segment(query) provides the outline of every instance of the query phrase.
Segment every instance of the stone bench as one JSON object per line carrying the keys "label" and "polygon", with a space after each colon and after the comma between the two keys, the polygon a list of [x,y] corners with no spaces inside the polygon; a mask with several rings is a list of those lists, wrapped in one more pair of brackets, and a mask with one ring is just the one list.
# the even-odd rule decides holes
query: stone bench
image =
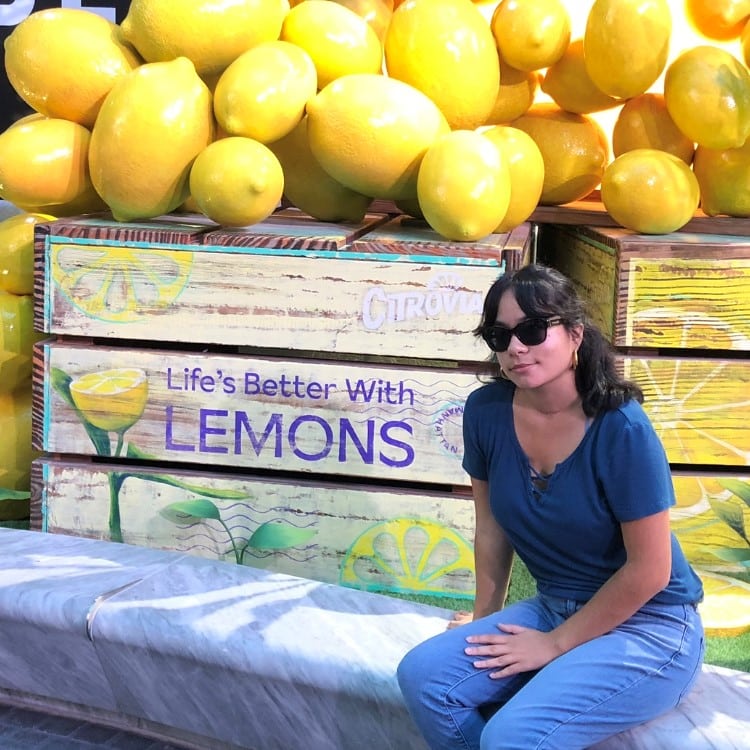
{"label": "stone bench", "polygon": [[[294,577],[171,552],[38,532],[0,529],[0,701],[87,719],[178,742],[200,750],[247,748],[254,750],[355,750],[362,749],[424,750],[424,745],[404,708],[395,678],[395,668],[406,649],[445,628],[448,611]],[[643,727],[598,745],[597,750],[673,748],[677,750],[750,747],[750,674],[707,667],[692,694],[678,709]]]}

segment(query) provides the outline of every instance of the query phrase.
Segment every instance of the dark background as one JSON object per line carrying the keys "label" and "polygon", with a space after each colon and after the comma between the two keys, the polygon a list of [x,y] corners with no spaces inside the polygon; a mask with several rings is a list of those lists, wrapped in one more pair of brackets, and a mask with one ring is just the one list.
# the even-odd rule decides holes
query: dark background
{"label": "dark background", "polygon": [[[129,0],[57,0],[0,0],[0,45],[4,45],[5,40],[17,24],[32,12],[57,7],[77,8],[96,12],[118,23],[125,17],[129,4]],[[0,78],[0,133],[16,120],[32,111],[17,95],[8,82],[4,64]]]}

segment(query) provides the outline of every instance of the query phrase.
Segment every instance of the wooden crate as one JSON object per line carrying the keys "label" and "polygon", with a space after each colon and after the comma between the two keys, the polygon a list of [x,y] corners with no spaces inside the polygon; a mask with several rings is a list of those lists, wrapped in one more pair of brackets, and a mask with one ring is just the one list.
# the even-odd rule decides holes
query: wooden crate
{"label": "wooden crate", "polygon": [[63,336],[257,347],[265,349],[471,362],[484,356],[486,349],[469,334],[479,320],[484,295],[493,280],[507,269],[519,267],[533,258],[531,226],[526,223],[511,233],[492,235],[477,243],[447,243],[430,229],[384,214],[368,214],[360,224],[328,224],[315,221],[293,209],[286,209],[251,227],[235,230],[220,229],[201,217],[171,217],[125,225],[103,218],[62,220],[36,228],[36,328]]}
{"label": "wooden crate", "polygon": [[[131,463],[94,463],[85,459],[44,457],[33,463],[32,525],[38,530],[102,539],[121,538],[128,543],[183,552],[374,591],[472,598],[475,584],[472,545],[475,510],[468,494],[316,480],[291,480],[278,477],[136,466]],[[698,569],[710,596],[735,589],[733,596],[750,596],[744,561],[750,558],[750,546],[737,525],[737,517],[750,527],[750,508],[738,493],[750,492],[750,473],[674,471],[674,481],[678,502],[671,512],[672,528],[692,564]]]}
{"label": "wooden crate", "polygon": [[[463,402],[479,384],[474,370],[263,357],[87,345],[68,341],[37,344],[34,379],[34,446],[43,452],[109,458],[129,458],[254,469],[319,473],[351,477],[466,486],[469,480],[461,467]],[[147,377],[147,393],[126,392],[79,411],[70,400],[69,382],[85,374],[120,368],[137,368]],[[92,432],[92,425],[114,416],[116,422],[127,422],[135,399],[145,399],[145,410],[121,436],[116,430]]]}
{"label": "wooden crate", "polygon": [[664,353],[649,355],[642,354],[618,355],[618,363],[624,375],[638,383],[644,391],[644,407],[664,444],[670,463],[675,466],[736,467],[750,467],[750,358],[709,358],[696,352],[694,356],[672,356]]}
{"label": "wooden crate", "polygon": [[540,257],[573,279],[589,302],[594,319],[619,347],[750,351],[750,237],[714,234],[679,233],[659,236],[639,235],[619,227],[595,227],[558,224],[546,226],[541,236]]}
{"label": "wooden crate", "polygon": [[[100,539],[119,538],[130,544],[173,550],[369,590],[472,598],[474,589],[473,537],[474,511],[469,495],[412,490],[362,484],[345,484],[187,470],[146,468],[125,463],[101,465],[79,459],[42,458],[34,462],[35,489],[32,505],[33,526],[41,530]],[[115,529],[110,525],[113,515],[119,520]]]}

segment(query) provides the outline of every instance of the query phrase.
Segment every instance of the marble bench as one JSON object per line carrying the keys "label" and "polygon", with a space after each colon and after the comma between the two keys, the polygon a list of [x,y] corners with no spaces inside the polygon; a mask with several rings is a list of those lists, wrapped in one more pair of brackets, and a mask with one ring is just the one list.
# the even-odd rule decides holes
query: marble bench
{"label": "marble bench", "polygon": [[[294,750],[425,749],[400,699],[394,668],[408,647],[444,629],[448,611],[313,581],[176,553],[39,532],[0,529],[0,701],[87,719],[178,742],[196,750]],[[690,750],[750,748],[750,674],[706,667],[694,691],[679,708],[650,724],[597,745],[597,750],[634,748]]]}

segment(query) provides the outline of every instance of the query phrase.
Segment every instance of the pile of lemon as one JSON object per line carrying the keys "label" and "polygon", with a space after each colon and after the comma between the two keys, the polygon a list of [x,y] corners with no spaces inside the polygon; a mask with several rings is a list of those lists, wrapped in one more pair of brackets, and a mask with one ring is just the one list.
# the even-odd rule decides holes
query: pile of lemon
{"label": "pile of lemon", "polygon": [[[91,12],[66,8],[33,12],[5,40],[5,67],[12,86],[35,111],[0,134],[0,196],[24,210],[62,216],[109,209],[118,221],[137,221],[188,208],[226,226],[252,225],[270,215],[283,199],[321,221],[359,221],[375,198],[394,201],[403,211],[422,217],[443,237],[468,242],[524,222],[539,204],[558,205],[581,199],[600,186],[602,203],[618,222],[639,232],[664,233],[680,229],[700,207],[709,215],[750,216],[750,0],[596,0],[571,4],[586,19],[581,35],[574,34],[569,1],[553,0],[248,0],[223,4],[218,13],[212,0],[133,0],[123,22],[118,26]],[[688,19],[704,40],[670,60],[675,18]],[[616,112],[611,132],[602,128],[593,113]]]}

